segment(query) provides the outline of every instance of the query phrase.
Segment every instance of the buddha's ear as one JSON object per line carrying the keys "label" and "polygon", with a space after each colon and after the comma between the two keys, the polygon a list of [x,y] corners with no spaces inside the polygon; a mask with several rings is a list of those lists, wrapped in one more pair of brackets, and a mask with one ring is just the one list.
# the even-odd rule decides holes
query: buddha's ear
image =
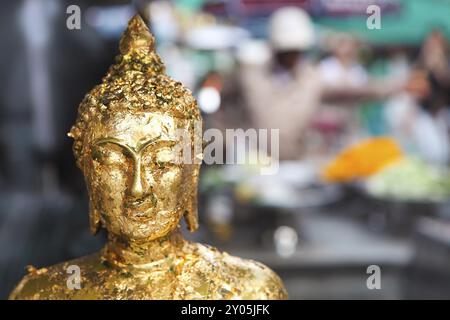
{"label": "buddha's ear", "polygon": [[93,235],[97,234],[101,227],[101,223],[100,216],[99,212],[90,204],[89,216],[90,224],[90,230]]}
{"label": "buddha's ear", "polygon": [[[96,235],[100,229],[101,227],[101,221],[100,212],[96,209],[94,201],[92,199],[91,192],[89,184],[87,184],[87,188],[89,199],[89,214],[90,230],[91,234]],[[83,170],[83,174],[88,174],[86,173],[88,172]],[[86,170],[86,167],[82,168]]]}
{"label": "buddha's ear", "polygon": [[193,165],[193,167],[190,178],[190,193],[188,196],[187,210],[185,211],[184,216],[188,230],[192,233],[198,229],[198,202],[197,195],[198,185],[199,165]]}

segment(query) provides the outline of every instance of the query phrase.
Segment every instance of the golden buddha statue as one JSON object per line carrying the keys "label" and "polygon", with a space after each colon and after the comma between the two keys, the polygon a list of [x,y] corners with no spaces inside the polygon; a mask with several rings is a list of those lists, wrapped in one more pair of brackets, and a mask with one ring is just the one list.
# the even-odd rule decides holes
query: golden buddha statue
{"label": "golden buddha statue", "polygon": [[[101,83],[85,96],[79,107],[77,119],[69,134],[74,140],[74,152],[79,168],[83,171],[89,194],[91,231],[95,234],[101,226],[108,230],[108,242],[100,252],[46,268],[38,269],[32,267],[10,295],[10,299],[285,299],[287,295],[279,276],[260,263],[231,256],[214,248],[185,240],[181,233],[179,223],[183,215],[190,232],[197,229],[197,188],[199,163],[176,163],[172,161],[174,145],[177,141],[176,131],[181,129],[189,133],[191,147],[196,139],[201,139],[201,132],[194,131],[194,123],[201,121],[199,109],[190,91],[166,75],[164,66],[155,51],[154,39],[140,16],[136,15],[130,21],[120,41],[120,53]],[[68,288],[68,266],[80,267],[80,288]],[[201,147],[199,153],[192,157],[201,158]]]}

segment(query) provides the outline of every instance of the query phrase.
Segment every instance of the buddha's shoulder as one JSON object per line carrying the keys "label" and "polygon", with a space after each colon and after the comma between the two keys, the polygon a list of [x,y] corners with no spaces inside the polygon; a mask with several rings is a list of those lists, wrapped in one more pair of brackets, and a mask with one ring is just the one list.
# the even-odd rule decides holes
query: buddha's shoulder
{"label": "buddha's shoulder", "polygon": [[209,272],[204,270],[209,270],[210,275],[208,276],[221,285],[217,292],[222,292],[223,296],[218,298],[224,298],[231,299],[235,298],[248,299],[287,299],[287,292],[279,276],[269,268],[263,264],[249,259],[245,259],[230,255],[215,248],[207,245],[199,244],[194,244],[195,251],[199,261],[197,263],[203,272]]}
{"label": "buddha's shoulder", "polygon": [[[9,296],[9,299],[17,299],[21,300],[36,299],[63,299],[78,298],[73,295],[75,295],[81,292],[80,290],[74,290],[78,283],[82,282],[85,275],[93,274],[99,272],[104,267],[98,262],[100,261],[98,253],[50,266],[38,269],[29,265],[27,269],[28,272],[17,285]],[[79,280],[75,279],[79,276]],[[86,290],[81,290],[85,293]]]}

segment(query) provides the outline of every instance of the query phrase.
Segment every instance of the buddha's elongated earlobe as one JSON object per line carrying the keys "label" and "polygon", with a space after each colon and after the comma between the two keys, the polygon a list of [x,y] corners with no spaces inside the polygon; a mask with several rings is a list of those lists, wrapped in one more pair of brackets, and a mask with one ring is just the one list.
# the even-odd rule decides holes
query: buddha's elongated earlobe
{"label": "buddha's elongated earlobe", "polygon": [[185,212],[184,216],[188,230],[192,233],[198,229],[198,214],[197,191],[198,178],[199,170],[199,166],[196,166],[192,174],[192,178],[190,194],[188,198],[187,209]]}
{"label": "buddha's elongated earlobe", "polygon": [[195,232],[198,228],[198,212],[196,200],[194,205],[194,200],[191,200],[189,207],[187,211],[185,211],[184,217],[186,222],[187,228],[190,232]]}
{"label": "buddha's elongated earlobe", "polygon": [[95,209],[93,204],[91,200],[89,206],[89,214],[90,226],[90,230],[93,235],[97,234],[101,227],[101,224],[100,213]]}
{"label": "buddha's elongated earlobe", "polygon": [[[91,191],[91,189],[89,185],[87,185],[88,194],[89,198],[89,213],[90,231],[92,235],[96,235],[100,229],[101,227],[101,221],[100,212],[96,209],[95,204],[92,198]],[[82,172],[86,172],[86,166]]]}

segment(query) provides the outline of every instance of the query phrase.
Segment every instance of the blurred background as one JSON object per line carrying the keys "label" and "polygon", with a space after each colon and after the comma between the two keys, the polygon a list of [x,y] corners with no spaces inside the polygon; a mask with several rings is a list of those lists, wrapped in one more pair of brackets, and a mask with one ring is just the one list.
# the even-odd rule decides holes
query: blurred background
{"label": "blurred background", "polygon": [[[450,0],[244,0],[102,1],[26,0],[1,2],[0,102],[0,298],[5,299],[24,274],[27,264],[42,267],[94,252],[105,244],[104,232],[94,237],[89,234],[87,196],[81,172],[76,168],[71,149],[72,141],[66,135],[75,118],[77,106],[89,89],[99,82],[118,52],[118,40],[131,16],[138,11],[149,24],[158,42],[158,50],[171,76],[182,82],[194,92],[204,117],[204,129],[251,128],[280,129],[280,168],[276,175],[260,175],[259,165],[203,165],[200,184],[200,230],[187,238],[212,244],[232,254],[261,261],[276,271],[284,281],[291,299],[379,299],[450,298],[450,175],[448,169],[450,154],[449,136],[450,122]],[[381,290],[368,290],[367,269],[372,264],[381,268]],[[66,11],[71,4],[80,7],[80,29],[70,30],[65,23],[75,11]],[[224,153],[234,152],[225,145]]]}

